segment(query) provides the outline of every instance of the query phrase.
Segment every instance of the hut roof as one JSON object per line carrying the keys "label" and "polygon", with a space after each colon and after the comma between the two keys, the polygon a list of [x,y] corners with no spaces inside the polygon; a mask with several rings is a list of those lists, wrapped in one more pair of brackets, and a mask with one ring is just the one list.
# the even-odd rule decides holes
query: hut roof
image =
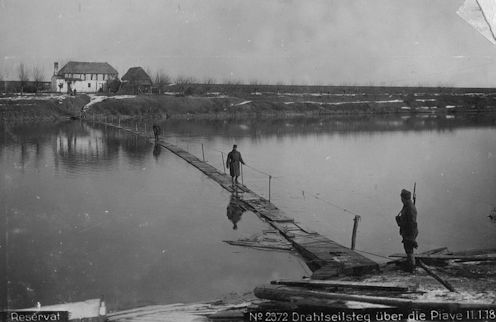
{"label": "hut roof", "polygon": [[151,79],[149,75],[144,71],[142,67],[131,67],[125,74],[121,79],[123,80],[121,81],[143,81],[150,82],[151,84]]}
{"label": "hut roof", "polygon": [[117,75],[118,73],[116,69],[106,62],[103,63],[99,62],[80,62],[70,61],[63,67],[62,67],[58,73],[58,75],[63,75],[68,73],[73,74],[115,74]]}

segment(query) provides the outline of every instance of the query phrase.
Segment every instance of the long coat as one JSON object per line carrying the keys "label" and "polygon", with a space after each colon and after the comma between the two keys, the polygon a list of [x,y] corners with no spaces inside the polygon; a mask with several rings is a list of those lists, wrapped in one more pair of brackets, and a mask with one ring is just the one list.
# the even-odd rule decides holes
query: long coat
{"label": "long coat", "polygon": [[233,177],[236,176],[240,176],[240,163],[244,164],[244,162],[239,151],[235,150],[233,150],[228,154],[226,164],[230,171],[230,175]]}
{"label": "long coat", "polygon": [[396,218],[397,223],[400,228],[400,234],[403,238],[403,243],[408,242],[412,243],[416,246],[416,238],[418,234],[417,219],[417,211],[415,206],[411,200],[408,200],[404,205],[399,214]]}

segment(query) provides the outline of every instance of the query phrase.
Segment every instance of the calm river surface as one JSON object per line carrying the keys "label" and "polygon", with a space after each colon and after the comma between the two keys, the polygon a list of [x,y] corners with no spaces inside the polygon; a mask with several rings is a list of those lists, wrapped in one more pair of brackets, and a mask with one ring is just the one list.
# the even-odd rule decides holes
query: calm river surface
{"label": "calm river surface", "polygon": [[[245,211],[235,231],[225,214],[231,195],[200,172],[166,150],[154,150],[153,145],[126,132],[94,124],[75,121],[49,124],[19,125],[2,125],[0,149],[2,223],[1,272],[7,293],[2,294],[2,305],[13,308],[81,300],[103,296],[111,310],[150,304],[197,301],[219,298],[233,292],[240,294],[251,291],[256,285],[280,278],[297,278],[311,274],[298,257],[290,253],[263,251],[231,246],[222,242],[251,236],[269,228],[252,213]],[[496,247],[496,224],[487,217],[496,205],[496,117],[492,115],[479,116],[367,117],[343,118],[225,121],[168,121],[163,124],[165,138],[202,158],[201,143],[208,162],[222,170],[222,160],[235,142],[249,167],[244,167],[243,183],[268,198],[268,174],[272,175],[270,200],[301,223],[344,245],[349,245],[354,214],[361,215],[356,246],[359,250],[383,256],[403,251],[394,217],[401,208],[399,193],[402,188],[412,189],[416,181],[419,228],[419,251],[445,246],[453,250]],[[367,255],[378,261],[385,261],[382,257]]]}

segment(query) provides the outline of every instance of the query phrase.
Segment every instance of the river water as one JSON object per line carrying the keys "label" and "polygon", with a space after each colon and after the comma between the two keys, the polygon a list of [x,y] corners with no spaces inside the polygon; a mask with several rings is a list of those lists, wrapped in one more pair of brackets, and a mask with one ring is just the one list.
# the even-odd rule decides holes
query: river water
{"label": "river water", "polygon": [[[2,294],[2,305],[14,308],[81,300],[103,296],[112,310],[151,304],[198,301],[242,295],[260,284],[279,278],[300,278],[311,273],[297,255],[284,252],[263,251],[227,245],[221,241],[250,237],[270,228],[252,213],[245,211],[235,231],[225,212],[231,195],[207,177],[175,155],[127,132],[96,124],[74,121],[48,124],[2,125],[0,151],[2,215],[2,275],[6,293]],[[361,215],[356,248],[372,259],[382,262],[385,256],[403,251],[394,218],[401,208],[399,193],[402,188],[416,189],[419,227],[419,251],[445,246],[452,250],[496,247],[496,224],[487,217],[496,206],[496,115],[344,117],[266,120],[175,120],[162,123],[165,139],[184,148],[222,170],[222,162],[233,143],[237,144],[247,165],[243,170],[243,183],[268,199],[270,174],[270,200],[304,225],[344,245],[349,246],[354,215]],[[144,123],[132,124],[135,128],[144,129]]]}

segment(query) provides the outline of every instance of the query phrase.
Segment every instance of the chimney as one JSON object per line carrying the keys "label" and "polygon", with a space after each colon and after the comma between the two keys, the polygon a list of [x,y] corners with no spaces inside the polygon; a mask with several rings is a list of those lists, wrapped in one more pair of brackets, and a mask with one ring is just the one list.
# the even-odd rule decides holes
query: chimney
{"label": "chimney", "polygon": [[58,62],[54,62],[54,75],[57,75],[58,73]]}

